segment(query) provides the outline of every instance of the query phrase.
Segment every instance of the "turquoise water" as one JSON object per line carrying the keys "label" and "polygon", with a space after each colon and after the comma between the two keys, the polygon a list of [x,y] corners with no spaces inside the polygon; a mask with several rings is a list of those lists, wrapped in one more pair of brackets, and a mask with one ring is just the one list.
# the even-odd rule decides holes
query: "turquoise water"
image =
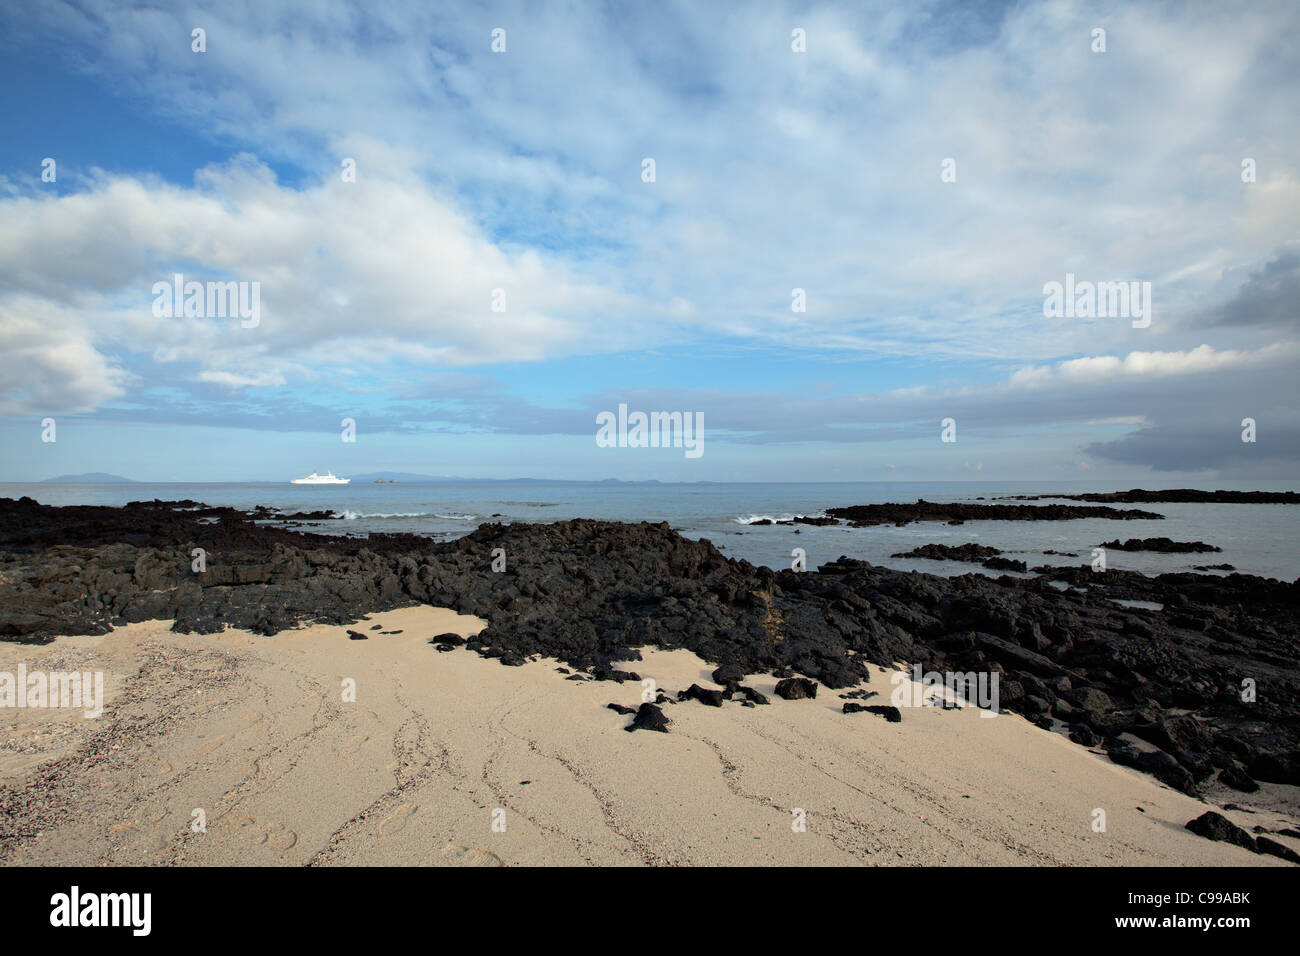
{"label": "turquoise water", "polygon": [[[511,482],[507,483],[417,483],[299,486],[286,483],[30,484],[0,484],[0,497],[30,496],[43,503],[120,505],[138,499],[196,499],[212,505],[246,508],[261,504],[289,511],[327,509],[345,517],[308,526],[323,533],[414,532],[445,540],[466,534],[485,521],[548,522],[578,517],[626,521],[665,521],[689,538],[708,538],[730,556],[778,568],[790,566],[792,548],[804,548],[809,568],[843,555],[893,567],[943,574],[970,573],[977,565],[890,557],[929,542],[951,544],[974,542],[999,547],[1029,564],[1088,564],[1093,546],[1115,538],[1163,536],[1178,540],[1201,540],[1224,548],[1223,554],[1169,555],[1109,551],[1108,566],[1152,573],[1190,569],[1193,565],[1230,563],[1243,572],[1293,580],[1300,575],[1300,506],[1156,504],[1125,506],[1166,515],[1166,520],[1030,522],[977,521],[960,526],[932,523],[867,528],[752,526],[752,520],[819,514],[827,507],[886,502],[989,500],[998,495],[1075,493],[1124,489],[1096,482],[942,482],[662,484]],[[1199,489],[1297,490],[1297,483],[1277,481],[1199,483]],[[1075,558],[1040,554],[1046,549],[1078,552]],[[1186,487],[1187,483],[1145,483],[1144,487]]]}

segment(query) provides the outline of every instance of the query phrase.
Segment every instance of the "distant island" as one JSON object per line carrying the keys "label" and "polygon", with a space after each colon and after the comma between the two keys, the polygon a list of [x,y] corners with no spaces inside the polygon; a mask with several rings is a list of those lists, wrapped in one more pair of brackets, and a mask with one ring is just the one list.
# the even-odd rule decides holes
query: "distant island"
{"label": "distant island", "polygon": [[93,483],[98,484],[139,483],[135,480],[112,474],[100,472],[91,472],[75,475],[63,475],[46,479],[40,483]]}

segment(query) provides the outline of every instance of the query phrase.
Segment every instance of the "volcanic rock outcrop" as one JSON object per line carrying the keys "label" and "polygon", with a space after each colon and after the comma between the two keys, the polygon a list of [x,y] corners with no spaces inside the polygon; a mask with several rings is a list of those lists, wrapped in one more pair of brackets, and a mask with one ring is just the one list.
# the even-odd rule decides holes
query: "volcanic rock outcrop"
{"label": "volcanic rock outcrop", "polygon": [[[52,508],[27,500],[0,499],[0,639],[43,643],[56,634],[98,634],[125,622],[168,618],[176,631],[211,633],[239,626],[267,636],[309,620],[348,626],[371,612],[422,602],[480,616],[489,626],[463,646],[508,665],[542,654],[606,680],[637,679],[615,663],[639,659],[639,647],[687,648],[717,666],[730,691],[743,675],[765,672],[843,689],[869,679],[869,666],[908,662],[941,672],[999,674],[999,708],[1068,732],[1191,793],[1221,771],[1240,790],[1257,781],[1300,784],[1300,592],[1298,584],[1244,575],[1167,574],[1149,578],[1130,571],[1048,568],[1037,578],[944,577],[896,571],[841,557],[809,572],[777,571],[726,558],[708,541],[688,541],[665,524],[573,520],[547,524],[487,524],[456,541],[437,543],[415,535],[372,535],[363,539],[301,533],[255,521],[244,512],[154,501],[122,508]],[[1123,607],[1111,599],[1148,601],[1164,610]],[[492,571],[494,549],[505,549],[506,571]],[[445,636],[429,635],[440,649],[454,646]],[[195,570],[195,549],[205,553],[204,570]],[[647,710],[647,729],[659,719]]]}
{"label": "volcanic rock outcrop", "polygon": [[1164,515],[1132,509],[1117,509],[1109,507],[1049,504],[1045,505],[1006,505],[963,503],[932,503],[922,499],[913,504],[882,503],[825,509],[828,516],[847,520],[852,527],[868,527],[883,524],[905,525],[913,522],[930,521],[943,521],[949,524],[960,524],[974,520],[996,520],[1049,521],[1094,518],[1122,520],[1147,519],[1161,520]]}

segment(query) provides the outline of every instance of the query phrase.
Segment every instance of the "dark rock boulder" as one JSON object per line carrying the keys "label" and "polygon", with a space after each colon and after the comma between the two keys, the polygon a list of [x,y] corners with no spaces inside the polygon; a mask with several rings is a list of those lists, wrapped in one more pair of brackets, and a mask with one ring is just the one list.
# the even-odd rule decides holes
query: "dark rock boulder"
{"label": "dark rock boulder", "polygon": [[1223,769],[1219,772],[1218,780],[1227,786],[1240,792],[1249,793],[1257,792],[1260,788],[1257,782],[1246,773],[1234,767],[1230,766]]}
{"label": "dark rock boulder", "polygon": [[670,722],[659,707],[649,702],[641,704],[631,723],[623,729],[628,731],[645,730],[667,733]]}
{"label": "dark rock boulder", "polygon": [[1091,714],[1107,713],[1114,708],[1114,703],[1110,696],[1100,689],[1090,686],[1074,687],[1064,693],[1065,698],[1084,712]]}
{"label": "dark rock boulder", "polygon": [[775,687],[776,695],[787,700],[812,699],[816,697],[818,686],[816,682],[803,677],[792,677],[780,680]]}
{"label": "dark rock boulder", "polygon": [[848,701],[843,704],[842,710],[843,714],[862,713],[871,713],[883,717],[886,721],[896,723],[902,721],[901,713],[897,707],[886,705],[864,705]]}
{"label": "dark rock boulder", "polygon": [[715,669],[712,673],[712,680],[721,685],[738,684],[745,679],[746,674],[741,668],[733,664],[724,664]]}
{"label": "dark rock boulder", "polygon": [[1129,745],[1119,744],[1108,748],[1108,755],[1113,762],[1140,770],[1149,774],[1174,789],[1189,795],[1196,795],[1196,784],[1192,775],[1171,756],[1163,751],[1142,751]]}
{"label": "dark rock boulder", "polygon": [[1255,779],[1267,782],[1300,785],[1300,752],[1290,751],[1288,752],[1262,752],[1255,755],[1248,765],[1248,771]]}
{"label": "dark rock boulder", "polygon": [[983,567],[998,571],[1027,572],[1027,563],[1022,560],[1012,559],[998,556],[987,559],[980,563]]}
{"label": "dark rock boulder", "polygon": [[715,707],[722,707],[725,698],[723,691],[703,688],[696,684],[692,684],[687,690],[679,692],[679,700],[696,700],[705,705]]}
{"label": "dark rock boulder", "polygon": [[1258,853],[1255,838],[1220,814],[1213,811],[1209,811],[1185,824],[1186,829],[1211,840],[1231,843]]}
{"label": "dark rock boulder", "polygon": [[1281,843],[1265,836],[1258,836],[1256,840],[1256,848],[1258,853],[1276,856],[1293,864],[1300,864],[1300,854]]}
{"label": "dark rock boulder", "polygon": [[1069,736],[1071,740],[1085,747],[1091,748],[1097,746],[1099,739],[1097,735],[1088,725],[1079,723],[1070,725]]}

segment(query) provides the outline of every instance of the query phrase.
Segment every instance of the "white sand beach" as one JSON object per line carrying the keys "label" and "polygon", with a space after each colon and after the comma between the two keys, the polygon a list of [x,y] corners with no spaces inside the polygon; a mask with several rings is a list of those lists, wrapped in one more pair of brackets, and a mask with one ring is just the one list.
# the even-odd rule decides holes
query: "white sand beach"
{"label": "white sand beach", "polygon": [[[369,639],[349,640],[346,627],[313,626],[267,638],[236,630],[211,636],[175,635],[167,622],[136,623],[100,637],[61,637],[45,647],[0,643],[0,670],[103,670],[107,699],[101,718],[58,709],[0,709],[0,781],[12,814],[0,843],[0,861],[7,865],[69,864],[728,865],[1287,865],[1278,860],[1193,835],[1182,824],[1212,808],[1012,715],[985,718],[968,709],[905,708],[901,724],[870,714],[842,715],[839,693],[822,687],[817,700],[785,701],[772,695],[775,679],[757,675],[746,682],[773,699],[770,706],[665,704],[671,733],[624,732],[630,719],[606,708],[607,702],[638,706],[641,684],[567,681],[553,660],[506,667],[460,648],[442,653],[426,642],[440,632],[476,633],[483,622],[445,610],[417,607],[373,615],[353,627]],[[685,651],[645,651],[644,661],[625,664],[672,696],[695,681],[709,687],[712,667]],[[1243,827],[1294,825],[1285,814],[1224,811]],[[1295,803],[1293,795],[1268,786],[1252,805]],[[889,700],[889,674],[875,672],[867,687]],[[355,680],[356,702],[343,700],[344,680]],[[1092,829],[1096,809],[1105,810],[1105,832]],[[796,808],[804,811],[806,830],[792,828]]]}

